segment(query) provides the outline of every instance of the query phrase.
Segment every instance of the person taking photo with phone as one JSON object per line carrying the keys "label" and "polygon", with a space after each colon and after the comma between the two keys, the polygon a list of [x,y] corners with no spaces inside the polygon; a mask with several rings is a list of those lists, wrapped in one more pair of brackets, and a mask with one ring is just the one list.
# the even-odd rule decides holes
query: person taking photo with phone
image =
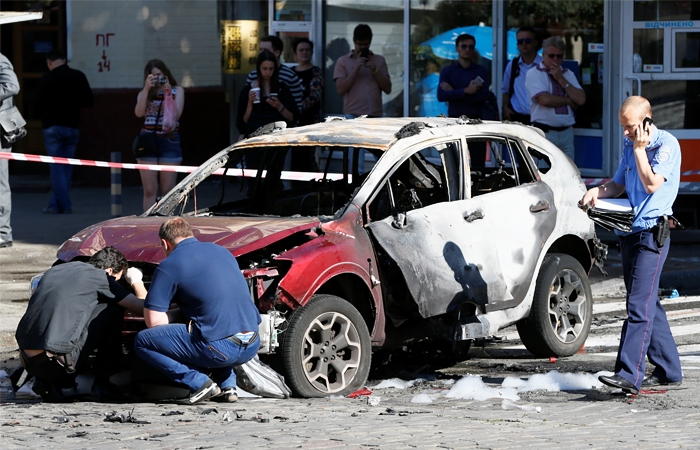
{"label": "person taking photo with phone", "polygon": [[[179,119],[184,109],[185,91],[183,87],[177,85],[177,81],[163,61],[156,59],[151,59],[144,68],[144,88],[138,93],[135,114],[138,118],[145,117],[141,133],[155,133],[157,138],[154,153],[137,158],[137,162],[141,164],[180,165],[182,161],[182,154],[179,131]],[[143,205],[144,212],[155,203],[158,193],[159,181],[161,195],[167,194],[177,183],[177,172],[139,170],[144,190]]]}
{"label": "person taking photo with phone", "polygon": [[[598,199],[617,197],[626,192],[634,213],[631,233],[617,232],[619,239],[624,281],[627,292],[626,305],[628,317],[624,322],[613,376],[600,376],[599,380],[605,384],[635,395],[641,389],[653,389],[681,384],[683,376],[678,351],[665,312],[658,295],[660,275],[670,247],[670,230],[669,217],[679,189],[681,165],[681,151],[678,140],[672,134],[653,126],[651,105],[646,98],[639,96],[627,97],[621,106],[618,118],[624,134],[624,146],[620,162],[613,179],[586,192],[581,201],[583,207],[595,207]],[[646,357],[655,367],[650,376],[645,377]]]}
{"label": "person taking photo with phone", "polygon": [[355,118],[362,115],[370,117],[383,117],[382,92],[390,94],[392,89],[391,80],[385,58],[371,51],[370,47],[373,36],[371,28],[365,24],[360,24],[355,27],[353,34],[354,48],[350,53],[337,59],[333,77],[335,81],[337,92],[344,98],[343,111],[346,118]]}

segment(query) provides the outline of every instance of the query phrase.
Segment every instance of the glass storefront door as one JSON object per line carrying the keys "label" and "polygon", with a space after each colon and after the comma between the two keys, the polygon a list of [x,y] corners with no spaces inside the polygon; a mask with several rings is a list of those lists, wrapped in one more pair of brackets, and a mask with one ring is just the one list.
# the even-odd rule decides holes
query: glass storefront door
{"label": "glass storefront door", "polygon": [[[622,61],[624,84],[622,100],[629,95],[641,95],[647,98],[652,105],[654,122],[660,128],[671,132],[680,141],[682,153],[682,172],[700,170],[700,62],[700,2],[683,2],[656,0],[624,2],[622,17],[632,17],[633,21],[622,21],[624,27]],[[700,181],[700,175],[682,176],[681,181]]]}

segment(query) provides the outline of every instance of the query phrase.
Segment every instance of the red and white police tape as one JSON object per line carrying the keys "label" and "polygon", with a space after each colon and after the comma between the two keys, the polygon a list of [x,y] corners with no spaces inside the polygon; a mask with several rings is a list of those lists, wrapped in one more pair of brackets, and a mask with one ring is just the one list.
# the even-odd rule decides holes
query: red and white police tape
{"label": "red and white police tape", "polygon": [[[196,170],[198,166],[182,166],[112,162],[88,160],[28,154],[5,152],[0,152],[0,159],[36,162],[64,164],[83,166],[159,171],[186,173],[190,173]],[[282,180],[307,181],[324,178],[324,174],[320,172],[301,172],[283,171],[281,176]],[[231,168],[225,169],[219,168],[212,174],[232,176],[253,178],[257,176],[257,170],[237,168]],[[599,185],[611,180],[611,178],[583,178],[585,185]],[[326,179],[335,180],[342,179],[344,174],[334,173],[327,173]],[[700,170],[683,171],[682,176],[700,175]]]}
{"label": "red and white police tape", "polygon": [[[64,164],[84,166],[127,169],[190,173],[199,168],[196,166],[182,166],[132,163],[124,163],[100,161],[48,156],[29,154],[6,152],[0,152],[0,159],[48,163]],[[301,172],[283,171],[280,178],[284,180],[301,181],[307,181],[324,178],[324,174],[319,172]],[[220,168],[212,173],[216,175],[224,175],[238,177],[248,177],[253,178],[257,176],[257,170],[238,168]],[[338,180],[343,178],[343,174],[337,173],[328,173],[325,179]]]}

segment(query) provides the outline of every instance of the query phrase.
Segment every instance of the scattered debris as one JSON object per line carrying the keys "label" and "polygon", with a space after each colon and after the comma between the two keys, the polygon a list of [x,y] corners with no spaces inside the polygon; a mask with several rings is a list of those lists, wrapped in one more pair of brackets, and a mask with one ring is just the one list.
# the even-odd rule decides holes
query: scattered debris
{"label": "scattered debris", "polygon": [[556,357],[552,356],[549,358],[549,362],[552,363],[556,363],[557,360]]}
{"label": "scattered debris", "polygon": [[184,415],[184,412],[182,411],[175,410],[173,411],[169,411],[165,413],[162,413],[161,416],[167,416],[180,415]]}
{"label": "scattered debris", "polygon": [[535,411],[539,413],[541,412],[541,407],[537,406],[537,407],[530,405],[519,405],[510,401],[511,400],[504,399],[501,406],[503,410],[514,410],[531,411]]}
{"label": "scattered debris", "polygon": [[16,421],[5,423],[3,423],[2,426],[15,426],[20,424],[20,421],[18,420],[14,420]]}
{"label": "scattered debris", "polygon": [[372,395],[372,391],[371,391],[365,387],[362,388],[351,393],[346,396],[349,398],[356,398],[362,396],[368,396]]}
{"label": "scattered debris", "polygon": [[203,415],[207,415],[213,413],[218,414],[218,412],[216,408],[207,408],[197,407],[197,410],[198,414]]}
{"label": "scattered debris", "polygon": [[83,437],[85,436],[89,433],[85,431],[79,431],[77,432],[69,435],[66,437],[71,438]]}
{"label": "scattered debris", "polygon": [[133,416],[133,412],[135,408],[131,408],[133,409],[126,415],[120,414],[115,411],[104,413],[105,417],[104,421],[107,422],[131,423],[138,424],[151,424],[147,421],[142,421],[137,419]]}
{"label": "scattered debris", "polygon": [[53,416],[52,419],[54,420],[58,423],[67,423],[71,420],[69,417],[65,416]]}
{"label": "scattered debris", "polygon": [[372,395],[371,395],[367,397],[367,405],[370,406],[378,406],[380,402],[381,397]]}
{"label": "scattered debris", "polygon": [[239,421],[250,421],[262,423],[269,423],[269,419],[267,418],[263,418],[261,413],[260,415],[260,413],[250,418],[245,418],[237,413],[236,414],[236,420]]}
{"label": "scattered debris", "polygon": [[290,419],[287,417],[280,416],[276,416],[272,418],[278,420],[282,421],[286,421]]}

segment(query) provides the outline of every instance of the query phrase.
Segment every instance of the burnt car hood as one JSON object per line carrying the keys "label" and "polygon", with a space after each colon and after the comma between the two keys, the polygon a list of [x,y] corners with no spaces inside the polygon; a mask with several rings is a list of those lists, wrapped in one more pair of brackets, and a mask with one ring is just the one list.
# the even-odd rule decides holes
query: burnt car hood
{"label": "burnt car hood", "polygon": [[[60,247],[57,253],[58,258],[63,261],[70,261],[76,258],[92,256],[96,252],[106,246],[114,246],[124,254],[128,261],[159,263],[165,256],[160,245],[158,230],[167,217],[142,217],[132,216],[109,220],[91,226],[77,233]],[[184,219],[191,225],[197,239],[204,242],[212,242],[227,248],[237,257],[259,249],[293,234],[309,230],[319,225],[320,221],[315,217],[291,218],[269,217],[188,217]]]}

